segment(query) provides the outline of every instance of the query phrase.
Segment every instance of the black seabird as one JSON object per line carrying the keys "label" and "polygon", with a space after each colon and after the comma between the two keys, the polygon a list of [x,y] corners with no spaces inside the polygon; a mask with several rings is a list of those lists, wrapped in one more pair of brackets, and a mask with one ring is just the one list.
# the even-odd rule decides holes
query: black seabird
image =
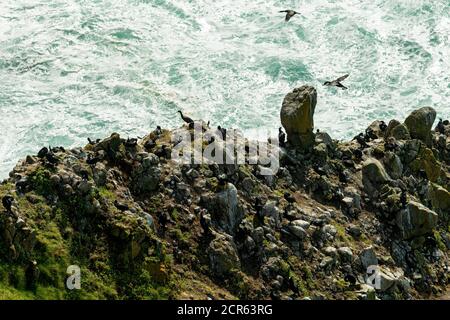
{"label": "black seabird", "polygon": [[115,200],[114,203],[115,207],[121,211],[125,211],[129,210],[129,206],[120,202],[117,200]]}
{"label": "black seabird", "polygon": [[126,146],[131,147],[135,147],[137,144],[138,140],[135,138],[128,138],[125,143]]}
{"label": "black seabird", "polygon": [[442,118],[439,118],[439,121],[435,130],[437,132],[441,134],[445,134],[445,128]]}
{"label": "black seabird", "polygon": [[218,126],[217,129],[221,133],[222,139],[223,140],[227,139],[226,138],[226,135],[227,129],[223,128],[220,126]]}
{"label": "black seabird", "polygon": [[344,90],[348,89],[348,88],[344,86],[341,82],[345,80],[349,75],[350,74],[347,74],[335,80],[331,81],[327,81],[322,85],[327,86],[333,86],[341,88]]}
{"label": "black seabird", "polygon": [[379,125],[379,127],[382,132],[386,131],[387,127],[388,127],[386,123],[383,121],[381,121]]}
{"label": "black seabird", "polygon": [[407,202],[407,194],[405,190],[403,190],[400,197],[400,201],[402,206],[402,208],[406,208]]}
{"label": "black seabird", "polygon": [[286,13],[285,20],[287,22],[294,16],[297,14],[301,14],[300,13],[293,10],[283,10],[278,12],[282,13]]}
{"label": "black seabird", "polygon": [[194,122],[191,118],[188,117],[183,115],[182,111],[179,110],[178,113],[180,113],[182,119],[185,123],[189,124],[189,127],[193,126]]}
{"label": "black seabird", "polygon": [[46,156],[49,151],[50,150],[46,147],[42,147],[44,148],[40,149],[37,155],[38,157],[42,159],[43,158]]}
{"label": "black seabird", "polygon": [[205,235],[209,235],[210,232],[211,218],[209,214],[204,214],[203,211],[200,215],[200,223],[203,230],[203,234]]}
{"label": "black seabird", "polygon": [[366,142],[365,137],[363,133],[361,133],[357,135],[354,139],[355,140],[359,143],[362,148],[367,148],[368,146]]}
{"label": "black seabird", "polygon": [[279,141],[280,146],[284,146],[286,141],[286,134],[283,132],[282,127],[279,127],[278,139]]}
{"label": "black seabird", "polygon": [[288,192],[285,192],[284,195],[284,199],[290,204],[294,203],[295,202],[296,202],[295,198]]}
{"label": "black seabird", "polygon": [[14,201],[14,198],[12,197],[13,196],[7,195],[2,198],[2,203],[4,207],[7,211],[11,211],[11,208]]}

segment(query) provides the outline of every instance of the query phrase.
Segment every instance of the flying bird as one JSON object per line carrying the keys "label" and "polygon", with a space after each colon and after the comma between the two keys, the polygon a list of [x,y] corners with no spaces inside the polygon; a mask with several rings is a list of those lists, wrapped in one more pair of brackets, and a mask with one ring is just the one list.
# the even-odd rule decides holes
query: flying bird
{"label": "flying bird", "polygon": [[344,86],[341,82],[345,80],[349,75],[350,74],[347,74],[335,80],[331,81],[327,81],[322,85],[327,86],[335,86],[343,89],[344,90],[348,89],[348,88]]}
{"label": "flying bird", "polygon": [[285,20],[287,22],[295,15],[300,13],[293,10],[283,10],[278,12],[282,13],[286,13]]}

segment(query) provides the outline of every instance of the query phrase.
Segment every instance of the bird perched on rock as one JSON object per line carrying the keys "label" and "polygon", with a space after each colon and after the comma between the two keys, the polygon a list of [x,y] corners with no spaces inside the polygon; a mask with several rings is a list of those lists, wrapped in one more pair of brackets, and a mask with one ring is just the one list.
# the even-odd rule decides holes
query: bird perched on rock
{"label": "bird perched on rock", "polygon": [[345,274],[344,280],[351,285],[355,285],[357,282],[357,278],[352,274],[347,274],[346,276]]}
{"label": "bird perched on rock", "polygon": [[125,145],[128,147],[135,147],[137,144],[138,140],[135,138],[129,138],[125,141]]}
{"label": "bird perched on rock", "polygon": [[349,75],[350,74],[347,74],[337,79],[332,81],[328,81],[324,82],[323,86],[333,86],[341,88],[344,90],[348,89],[348,88],[344,86],[341,82],[345,80]]}
{"label": "bird perched on rock", "polygon": [[262,210],[264,206],[263,203],[262,199],[260,197],[256,197],[254,207],[256,212],[256,216],[262,221],[264,220],[264,218]]}
{"label": "bird perched on rock", "polygon": [[55,165],[59,163],[59,160],[53,152],[50,151],[46,153],[45,158],[51,165]]}
{"label": "bird perched on rock", "polygon": [[400,195],[400,200],[402,207],[402,208],[406,208],[407,202],[407,194],[405,190],[402,190],[401,197]]}
{"label": "bird perched on rock", "polygon": [[439,118],[439,121],[436,127],[435,131],[440,133],[441,134],[445,134],[445,128],[442,118]]}
{"label": "bird perched on rock", "polygon": [[155,132],[157,136],[158,134],[158,136],[162,134],[162,130],[160,126],[159,125],[157,126]]}
{"label": "bird perched on rock", "polygon": [[399,147],[398,143],[397,142],[394,137],[389,137],[385,143],[384,142],[384,147],[385,151],[396,151]]}
{"label": "bird perched on rock", "polygon": [[80,172],[80,176],[81,176],[83,180],[87,181],[89,178],[89,173],[86,169],[82,169]]}
{"label": "bird perched on rock", "polygon": [[41,159],[45,157],[49,151],[50,150],[46,147],[43,147],[43,148],[39,150],[38,155],[37,153],[38,158],[42,158]]}
{"label": "bird perched on rock", "polygon": [[88,154],[86,161],[87,164],[90,165],[94,165],[101,160],[99,157],[93,157],[92,154]]}
{"label": "bird perched on rock", "polygon": [[87,139],[90,145],[95,145],[95,144],[100,142],[100,139],[98,139],[95,141],[91,140],[91,139],[89,136]]}
{"label": "bird perched on rock", "polygon": [[366,142],[365,137],[363,133],[361,133],[357,135],[353,140],[356,140],[360,145],[363,149],[368,147],[367,143]]}
{"label": "bird perched on rock", "polygon": [[200,216],[200,224],[203,230],[204,235],[208,235],[210,232],[211,220],[211,216],[202,212]]}
{"label": "bird perched on rock", "polygon": [[125,211],[129,210],[129,206],[125,204],[120,202],[117,200],[114,201],[114,206],[121,211]]}
{"label": "bird perched on rock", "polygon": [[7,195],[2,198],[2,204],[7,211],[11,211],[11,208],[14,201],[14,198],[12,197],[13,196]]}
{"label": "bird perched on rock", "polygon": [[381,121],[379,125],[380,130],[383,132],[385,132],[388,126],[387,125],[384,121]]}
{"label": "bird perched on rock", "polygon": [[194,120],[189,117],[183,115],[182,111],[179,110],[178,113],[180,113],[180,115],[183,121],[188,124],[190,128],[193,128],[194,124]]}
{"label": "bird perched on rock", "polygon": [[224,139],[225,141],[226,137],[227,129],[225,128],[220,127],[222,126],[218,126],[217,129],[220,133],[223,141]]}
{"label": "bird perched on rock", "polygon": [[284,195],[284,199],[288,201],[287,202],[291,204],[297,201],[295,199],[289,192],[285,192]]}
{"label": "bird perched on rock", "polygon": [[293,10],[283,10],[278,12],[282,13],[286,13],[285,20],[287,22],[294,16],[297,14],[301,14],[300,13]]}
{"label": "bird perched on rock", "polygon": [[279,127],[278,139],[279,141],[280,146],[285,146],[286,138],[286,134],[283,132],[282,127]]}

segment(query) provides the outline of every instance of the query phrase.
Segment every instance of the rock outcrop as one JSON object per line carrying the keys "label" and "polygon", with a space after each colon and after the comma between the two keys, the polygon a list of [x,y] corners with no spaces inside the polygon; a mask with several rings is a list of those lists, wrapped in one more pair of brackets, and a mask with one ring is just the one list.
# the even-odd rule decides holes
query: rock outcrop
{"label": "rock outcrop", "polygon": [[[194,133],[189,125],[174,130],[156,129],[142,139],[123,139],[116,133],[80,148],[44,148],[36,155],[30,155],[16,165],[8,178],[0,184],[0,299],[289,299],[423,299],[443,294],[449,283],[448,270],[450,251],[450,122],[441,120],[434,131],[430,129],[436,115],[431,108],[414,111],[403,124],[395,120],[375,121],[352,141],[337,141],[325,132],[313,133],[313,118],[317,95],[313,87],[303,86],[288,94],[283,102],[281,119],[289,140],[284,146],[269,149],[279,151],[279,171],[264,175],[269,168],[257,162],[239,164],[201,163],[180,163],[170,158],[179,141],[173,138],[183,133],[196,139],[193,143],[210,152],[213,139]],[[70,291],[65,289],[66,269],[75,263],[83,271],[82,290]],[[208,125],[202,122],[202,130],[209,130]]]}
{"label": "rock outcrop", "polygon": [[413,202],[409,202],[406,208],[398,213],[397,220],[397,225],[400,229],[404,238],[407,239],[424,235],[428,233],[432,232],[437,225],[438,221],[438,214],[419,203],[411,201]]}
{"label": "rock outcrop", "polygon": [[314,142],[314,135],[313,131],[314,127],[314,114],[317,101],[317,93],[314,87],[307,86],[303,86],[293,90],[293,91],[285,96],[281,110],[281,122],[286,131],[288,142],[297,147],[308,148],[312,146]]}
{"label": "rock outcrop", "polygon": [[410,133],[412,138],[421,140],[428,145],[432,144],[431,143],[431,129],[434,122],[436,118],[436,112],[433,108],[429,107],[425,107],[414,111],[406,118],[405,123]]}

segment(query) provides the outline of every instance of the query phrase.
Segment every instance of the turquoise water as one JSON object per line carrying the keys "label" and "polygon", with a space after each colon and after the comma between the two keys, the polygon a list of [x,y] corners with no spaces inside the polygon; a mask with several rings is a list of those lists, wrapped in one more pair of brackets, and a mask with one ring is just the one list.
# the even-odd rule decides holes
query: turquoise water
{"label": "turquoise water", "polygon": [[[450,118],[450,0],[421,1],[405,0],[390,1],[334,0],[282,1],[260,0],[187,0],[105,1],[43,0],[35,1],[1,0],[0,12],[0,177],[5,177],[17,160],[45,145],[79,146],[85,143],[87,137],[100,138],[116,131],[125,136],[143,135],[157,125],[175,127],[181,125],[176,110],[180,109],[194,118],[209,120],[214,124],[244,129],[251,136],[257,129],[266,128],[275,133],[279,123],[279,112],[283,96],[296,85],[309,84],[317,86],[319,96],[315,119],[316,127],[329,132],[336,138],[350,138],[376,119],[404,118],[412,109],[423,106],[433,106],[443,118]],[[345,74],[351,73],[345,84],[351,89],[340,91],[320,86],[325,81]],[[294,8],[303,13],[286,24],[278,9]]]}

